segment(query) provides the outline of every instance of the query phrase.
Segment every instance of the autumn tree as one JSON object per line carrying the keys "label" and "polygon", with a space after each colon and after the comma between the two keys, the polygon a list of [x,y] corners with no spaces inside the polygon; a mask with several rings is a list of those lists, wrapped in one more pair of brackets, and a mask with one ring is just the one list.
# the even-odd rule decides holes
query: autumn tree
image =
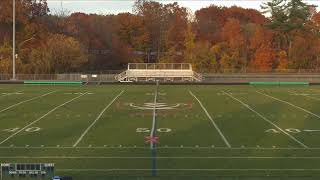
{"label": "autumn tree", "polygon": [[12,56],[12,49],[8,42],[6,42],[1,46],[0,47],[0,72],[4,74],[8,74],[12,72],[11,70],[12,60],[11,62]]}
{"label": "autumn tree", "polygon": [[310,7],[309,5],[305,3],[300,0],[292,0],[288,1],[284,0],[273,0],[270,2],[265,3],[260,7],[265,10],[264,13],[271,13],[271,22],[266,25],[277,32],[277,38],[278,48],[287,50],[289,57],[291,52],[292,42],[297,31],[304,30],[304,24],[311,18]]}
{"label": "autumn tree", "polygon": [[274,54],[273,50],[270,46],[269,44],[263,44],[263,45],[259,47],[255,53],[254,58],[252,63],[253,67],[256,71],[268,72],[272,70],[274,65]]}
{"label": "autumn tree", "polygon": [[[46,28],[43,24],[43,17],[46,16],[49,11],[46,0],[16,0],[16,13],[17,35],[17,44],[35,35],[41,36],[45,32]],[[5,40],[11,40],[12,30],[12,0],[1,0],[0,3],[0,43]]]}
{"label": "autumn tree", "polygon": [[246,24],[250,23],[259,24],[264,24],[267,20],[258,10],[252,9],[245,9],[241,7],[233,6],[229,8],[224,8],[224,16],[227,18],[234,18],[240,21],[241,24]]}
{"label": "autumn tree", "polygon": [[194,64],[194,60],[195,42],[195,35],[192,28],[192,24],[188,24],[187,31],[186,29],[185,35],[184,48],[185,46],[184,54],[184,58],[185,62],[191,63]]}
{"label": "autumn tree", "polygon": [[224,8],[213,5],[210,6],[205,8],[203,8],[195,12],[196,24],[197,41],[198,40],[207,40],[214,43],[221,41],[221,37],[220,33],[222,28],[225,23],[227,17],[224,14]]}
{"label": "autumn tree", "polygon": [[222,43],[218,43],[212,46],[210,50],[213,56],[213,60],[215,63],[214,70],[218,72],[223,72],[228,71],[233,68],[233,63],[230,56],[231,52],[229,45],[225,42],[220,42]]}
{"label": "autumn tree", "polygon": [[[135,1],[134,10],[135,14],[142,19],[145,30],[144,37],[148,37],[147,41],[145,41],[145,46],[147,51],[157,52],[157,58],[165,54],[167,55],[169,50],[172,51],[182,52],[184,47],[185,33],[186,28],[187,30],[188,18],[188,13],[186,8],[181,7],[176,3],[162,4],[158,2],[152,1],[140,0]],[[168,53],[173,55],[177,53]]]}
{"label": "autumn tree", "polygon": [[116,16],[117,26],[117,30],[116,31],[120,40],[121,40],[128,45],[136,50],[144,50],[148,47],[146,47],[146,43],[149,37],[147,32],[146,34],[146,30],[141,17],[128,13],[121,13]]}
{"label": "autumn tree", "polygon": [[187,28],[188,28],[188,14],[186,8],[180,7],[177,2],[174,3],[165,5],[164,7],[165,9],[165,13],[167,17],[168,24],[168,28],[166,34],[166,48],[170,48],[174,46],[177,52],[183,50],[184,46],[185,37]]}
{"label": "autumn tree", "polygon": [[79,70],[87,61],[87,56],[83,52],[80,43],[73,38],[64,36],[65,35],[52,34],[47,38],[45,43],[42,44],[39,48],[33,49],[30,55],[31,63],[30,61],[32,71],[39,73],[62,73],[73,72]]}
{"label": "autumn tree", "polygon": [[211,50],[210,51],[211,46],[209,42],[207,41],[200,41],[195,44],[195,59],[193,62],[193,67],[198,71],[205,72],[209,72],[213,70],[217,62]]}
{"label": "autumn tree", "polygon": [[280,51],[278,55],[279,62],[278,63],[277,69],[281,71],[285,71],[288,67],[289,64],[286,52],[284,51]]}
{"label": "autumn tree", "polygon": [[291,69],[312,69],[317,67],[318,61],[317,56],[318,58],[319,52],[318,47],[319,47],[317,39],[311,39],[315,37],[306,35],[304,36],[295,36],[292,42],[292,50],[291,55],[289,58],[289,64]]}
{"label": "autumn tree", "polygon": [[146,42],[146,47],[152,51],[158,52],[157,53],[159,57],[159,53],[163,51],[165,34],[164,36],[164,34],[167,27],[167,21],[166,21],[163,7],[165,7],[161,3],[153,1],[137,0],[136,2],[135,0],[134,11],[135,13],[142,18],[149,38]]}
{"label": "autumn tree", "polygon": [[230,18],[226,23],[223,28],[222,31],[223,31],[222,35],[223,39],[227,42],[231,50],[232,50],[229,55],[233,61],[227,62],[232,64],[228,67],[231,68],[244,69],[246,66],[247,61],[245,41],[244,34],[243,36],[241,25],[239,20],[232,18]]}

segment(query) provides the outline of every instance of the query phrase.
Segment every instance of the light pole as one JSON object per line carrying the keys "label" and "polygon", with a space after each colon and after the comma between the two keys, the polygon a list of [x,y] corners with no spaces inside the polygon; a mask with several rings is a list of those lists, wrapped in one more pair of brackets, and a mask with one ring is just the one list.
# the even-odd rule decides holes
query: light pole
{"label": "light pole", "polygon": [[15,37],[16,39],[15,35],[16,31],[15,14],[16,9],[15,0],[13,0],[13,48],[12,59],[13,57],[12,64],[12,80],[16,80],[16,69],[15,65],[16,65],[15,63],[16,59],[15,44]]}

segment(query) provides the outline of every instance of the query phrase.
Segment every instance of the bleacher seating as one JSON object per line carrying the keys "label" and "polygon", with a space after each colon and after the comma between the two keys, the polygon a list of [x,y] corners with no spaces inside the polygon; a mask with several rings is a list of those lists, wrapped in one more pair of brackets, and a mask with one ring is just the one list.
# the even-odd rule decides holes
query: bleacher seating
{"label": "bleacher seating", "polygon": [[122,82],[127,82],[150,81],[157,81],[155,80],[164,81],[170,81],[174,82],[179,81],[202,81],[202,76],[192,70],[192,65],[187,63],[178,64],[158,63],[129,63],[128,66],[127,70],[121,73],[115,77],[117,81]]}

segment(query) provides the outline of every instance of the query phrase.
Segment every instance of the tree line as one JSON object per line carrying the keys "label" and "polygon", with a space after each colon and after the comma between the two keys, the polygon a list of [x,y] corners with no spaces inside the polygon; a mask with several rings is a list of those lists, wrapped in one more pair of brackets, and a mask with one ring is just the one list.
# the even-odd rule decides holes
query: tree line
{"label": "tree line", "polygon": [[[261,4],[262,12],[254,9],[245,9],[237,6],[227,7],[213,5],[199,10],[194,13],[177,3],[165,4],[158,2],[146,0],[136,0],[133,9],[133,13],[121,13],[117,15],[108,15],[77,13],[68,14],[64,12],[56,13],[50,13],[46,0],[16,0],[17,50],[17,73],[35,73],[39,74],[81,72],[100,72],[125,68],[127,63],[136,62],[192,63],[196,70],[202,72],[220,72],[239,71],[243,72],[262,71],[285,71],[289,69],[307,69],[316,70],[320,68],[320,14],[314,5],[305,3],[300,0],[274,0]],[[0,0],[0,73],[11,73],[12,61],[12,0]]]}

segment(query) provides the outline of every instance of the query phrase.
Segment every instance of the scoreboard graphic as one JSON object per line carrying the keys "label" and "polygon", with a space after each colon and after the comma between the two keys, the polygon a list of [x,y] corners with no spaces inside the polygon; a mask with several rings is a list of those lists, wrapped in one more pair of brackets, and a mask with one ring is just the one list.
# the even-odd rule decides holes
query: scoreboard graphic
{"label": "scoreboard graphic", "polygon": [[52,163],[1,163],[1,179],[16,178],[40,178],[49,179],[53,177],[54,177],[54,164]]}

